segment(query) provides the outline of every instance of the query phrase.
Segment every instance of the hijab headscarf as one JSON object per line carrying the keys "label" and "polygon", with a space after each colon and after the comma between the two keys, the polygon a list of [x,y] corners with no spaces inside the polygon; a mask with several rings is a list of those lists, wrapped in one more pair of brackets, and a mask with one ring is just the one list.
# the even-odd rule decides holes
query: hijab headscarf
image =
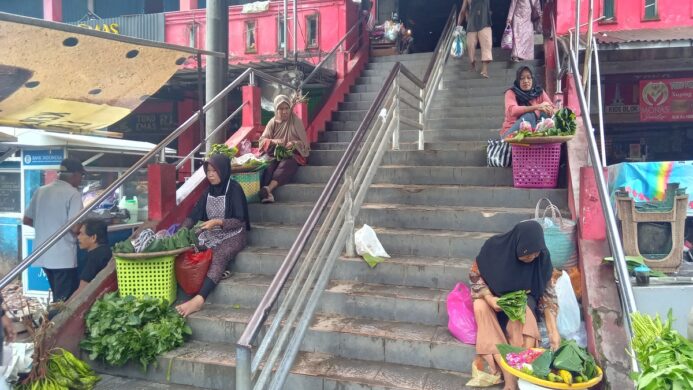
{"label": "hijab headscarf", "polygon": [[246,230],[251,230],[247,202],[244,192],[240,184],[231,178],[231,164],[230,160],[227,156],[220,154],[214,154],[203,165],[206,174],[209,166],[213,166],[221,179],[219,184],[213,185],[210,182],[208,188],[199,199],[193,209],[186,222],[187,227],[191,227],[200,220],[205,221],[209,219],[206,212],[208,195],[216,197],[225,195],[225,218],[228,219],[234,218],[245,222]]}
{"label": "hijab headscarf", "polygon": [[[500,297],[504,294],[520,290],[530,290],[528,303],[534,312],[536,304],[544,293],[551,279],[553,269],[549,253],[545,245],[543,229],[537,221],[524,221],[516,225],[510,232],[491,237],[483,245],[476,259],[480,274],[493,294]],[[539,256],[529,263],[522,262],[519,257],[529,254],[539,252]]]}
{"label": "hijab headscarf", "polygon": [[[515,94],[518,105],[523,106],[531,106],[530,102],[535,99],[539,97],[543,94],[543,89],[537,85],[533,70],[530,66],[523,66],[519,67],[516,73],[516,78],[511,89]],[[532,76],[532,88],[528,91],[524,91],[520,86],[520,80],[522,72],[526,70],[529,71]]]}
{"label": "hijab headscarf", "polygon": [[[285,95],[279,95],[274,98],[273,104],[275,111],[275,116],[267,124],[263,133],[260,138],[260,145],[266,139],[281,139],[286,143],[290,141],[294,144],[295,149],[304,157],[308,157],[310,150],[309,143],[307,139],[306,131],[301,120],[292,112],[292,108],[291,99]],[[288,105],[290,110],[289,117],[286,121],[282,121],[279,117],[278,110],[279,106],[284,103]]]}

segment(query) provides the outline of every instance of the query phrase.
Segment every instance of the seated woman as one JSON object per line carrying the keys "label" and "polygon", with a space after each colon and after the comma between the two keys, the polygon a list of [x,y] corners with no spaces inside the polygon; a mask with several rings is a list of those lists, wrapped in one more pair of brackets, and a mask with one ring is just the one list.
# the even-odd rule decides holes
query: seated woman
{"label": "seated woman", "polygon": [[208,190],[204,192],[181,227],[192,228],[199,220],[204,222],[198,227],[201,231],[198,237],[200,245],[211,249],[213,253],[212,261],[202,286],[198,294],[186,302],[177,306],[177,311],[185,317],[201,309],[208,296],[222,278],[230,261],[246,246],[246,235],[250,227],[247,203],[242,187],[235,181],[231,179],[231,170],[230,159],[226,156],[219,154],[214,154],[203,164],[209,184]]}
{"label": "seated woman", "polygon": [[78,289],[71,295],[75,296],[91,282],[100,271],[104,269],[112,257],[112,252],[108,244],[107,226],[104,221],[96,219],[88,219],[83,222],[77,238],[80,249],[87,250],[86,263],[80,275],[80,281]]}
{"label": "seated woman", "polygon": [[549,97],[541,87],[536,85],[533,75],[532,69],[528,66],[522,66],[517,70],[516,79],[512,87],[505,92],[505,118],[501,132],[501,138],[505,138],[517,132],[523,120],[527,122],[534,128],[541,118],[551,117],[554,113],[555,109]]}
{"label": "seated woman", "polygon": [[[552,350],[558,348],[561,341],[556,322],[558,307],[552,275],[553,270],[549,253],[545,245],[542,226],[534,221],[525,221],[518,224],[509,232],[491,237],[483,245],[470,272],[470,278],[475,317],[478,329],[476,344],[477,354],[484,358],[490,367],[492,374],[497,374],[498,369],[494,362],[500,362],[500,355],[495,345],[508,343],[514,346],[535,347],[540,337],[537,321],[536,312],[543,312]],[[501,295],[521,290],[529,290],[525,324],[518,321],[511,321],[496,303]],[[517,379],[503,370],[506,390],[517,390]]]}
{"label": "seated woman", "polygon": [[288,158],[280,161],[275,159],[263,173],[260,195],[262,203],[271,203],[275,201],[273,191],[278,187],[289,183],[298,169],[298,165],[306,165],[310,150],[305,129],[300,119],[292,113],[291,100],[285,95],[278,95],[274,100],[275,115],[267,124],[264,131],[259,139],[260,148],[274,158],[275,146],[282,146],[294,150],[293,158]]}

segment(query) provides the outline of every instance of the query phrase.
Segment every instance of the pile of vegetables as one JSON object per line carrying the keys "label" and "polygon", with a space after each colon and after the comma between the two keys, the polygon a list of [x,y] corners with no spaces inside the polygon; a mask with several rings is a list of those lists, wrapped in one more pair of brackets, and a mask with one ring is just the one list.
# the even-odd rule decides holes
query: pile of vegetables
{"label": "pile of vegetables", "polygon": [[576,116],[574,112],[568,108],[562,108],[556,112],[552,118],[546,118],[539,122],[534,130],[529,123],[523,121],[519,130],[512,139],[515,141],[519,141],[525,138],[530,137],[559,136],[567,136],[574,135],[577,128]]}
{"label": "pile of vegetables", "polygon": [[13,387],[18,390],[38,390],[63,389],[86,390],[93,389],[96,384],[101,378],[84,362],[75,357],[71,352],[59,348],[52,351],[47,359],[42,366],[41,362],[34,366],[36,372],[32,371],[27,380]]}
{"label": "pile of vegetables", "polygon": [[497,346],[499,352],[509,366],[540,379],[552,382],[569,384],[586,382],[597,376],[597,367],[593,357],[583,348],[579,347],[574,340],[564,340],[558,350],[554,351],[537,349],[528,349],[502,344]]}
{"label": "pile of vegetables", "polygon": [[207,157],[217,154],[221,154],[225,155],[230,159],[236,156],[238,152],[238,148],[234,147],[229,148],[226,144],[213,144],[210,151],[207,152]]}
{"label": "pile of vegetables", "polygon": [[[174,234],[168,237],[156,238],[148,244],[142,252],[146,253],[167,251],[189,247],[199,244],[195,229],[181,228]],[[135,245],[139,246],[137,240],[141,240],[141,237],[137,237],[134,241],[126,240],[116,243],[111,250],[115,253],[135,253]]]}
{"label": "pile of vegetables", "polygon": [[280,161],[288,159],[293,157],[295,149],[296,148],[290,147],[292,148],[288,148],[282,145],[278,145],[275,147],[274,154],[275,158]]}
{"label": "pile of vegetables", "polygon": [[640,372],[633,375],[638,390],[673,389],[693,389],[693,343],[672,328],[673,319],[671,309],[664,324],[658,314],[655,318],[635,312],[631,315],[633,331],[632,347],[640,366]]}
{"label": "pile of vegetables", "polygon": [[88,352],[91,360],[100,359],[113,366],[121,366],[130,361],[139,363],[145,372],[150,364],[156,363],[156,359],[159,355],[182,345],[186,337],[191,335],[192,331],[183,318],[165,301],[150,297],[139,299],[132,296],[119,297],[116,293],[109,293],[95,303],[86,317],[87,336],[80,344],[81,348]]}
{"label": "pile of vegetables", "polygon": [[527,291],[521,290],[506,294],[500,297],[497,302],[498,305],[508,317],[511,321],[521,321],[524,325],[525,319],[527,300]]}

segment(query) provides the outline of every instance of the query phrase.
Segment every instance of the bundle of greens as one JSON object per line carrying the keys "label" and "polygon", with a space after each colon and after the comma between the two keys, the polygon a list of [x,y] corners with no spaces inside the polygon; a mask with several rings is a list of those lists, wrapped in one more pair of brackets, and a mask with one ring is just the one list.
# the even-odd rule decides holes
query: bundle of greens
{"label": "bundle of greens", "polygon": [[547,118],[538,124],[536,129],[526,128],[528,126],[521,126],[519,130],[512,139],[514,141],[520,141],[526,138],[556,136],[569,136],[574,135],[577,127],[576,116],[574,112],[568,108],[562,108],[556,112],[552,118]]}
{"label": "bundle of greens", "polygon": [[514,321],[518,320],[525,324],[525,317],[527,301],[527,291],[522,290],[509,293],[504,295],[498,299],[497,303],[510,320]]}
{"label": "bundle of greens", "polygon": [[121,366],[130,361],[138,362],[145,372],[149,364],[156,363],[156,358],[161,354],[182,345],[186,337],[192,334],[190,327],[186,324],[184,319],[165,301],[149,297],[138,299],[132,296],[118,297],[117,293],[109,293],[95,303],[86,317],[87,335],[79,346],[89,353],[90,359],[94,360],[98,358],[113,366]]}
{"label": "bundle of greens", "polygon": [[[190,247],[198,244],[198,238],[195,229],[181,228],[174,235],[162,238],[155,239],[142,251],[145,253],[168,251]],[[132,241],[128,239],[115,244],[112,249],[113,253],[135,253],[135,248]]]}
{"label": "bundle of greens", "polygon": [[63,349],[58,348],[52,351],[47,361],[43,375],[35,378],[30,375],[24,382],[13,387],[18,390],[41,390],[60,389],[91,390],[101,378],[84,362],[78,359],[71,353]]}
{"label": "bundle of greens", "polygon": [[295,149],[293,147],[289,148],[286,147],[281,145],[277,145],[275,148],[274,153],[275,158],[280,161],[288,159],[293,157]]}
{"label": "bundle of greens", "polygon": [[208,157],[209,157],[215,154],[221,154],[225,155],[230,159],[234,157],[238,152],[238,148],[234,147],[229,148],[226,144],[213,144],[210,151],[208,151],[207,156]]}
{"label": "bundle of greens", "polygon": [[554,114],[553,118],[558,135],[574,135],[577,129],[576,116],[572,110],[568,108],[562,108]]}
{"label": "bundle of greens", "polygon": [[633,330],[632,348],[640,365],[640,372],[633,375],[638,390],[673,389],[693,389],[693,343],[685,338],[672,328],[673,319],[671,309],[664,324],[658,314],[655,318],[635,312],[631,315]]}
{"label": "bundle of greens", "polygon": [[[573,379],[577,382],[583,382],[595,377],[597,374],[597,366],[594,359],[585,349],[578,346],[574,340],[564,340],[559,348],[555,352],[552,364],[552,368],[557,369],[565,381],[566,377]],[[570,373],[570,376],[565,375],[563,371]]]}
{"label": "bundle of greens", "polygon": [[540,379],[552,382],[571,384],[586,382],[596,377],[598,373],[596,364],[592,356],[585,350],[577,345],[574,341],[563,341],[556,353],[548,350],[534,350],[502,344],[497,345],[498,351],[509,366]]}

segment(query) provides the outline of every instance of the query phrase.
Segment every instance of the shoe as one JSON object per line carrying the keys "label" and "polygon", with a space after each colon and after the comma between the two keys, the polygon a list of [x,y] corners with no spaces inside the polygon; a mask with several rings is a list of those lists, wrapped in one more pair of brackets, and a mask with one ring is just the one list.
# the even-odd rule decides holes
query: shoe
{"label": "shoe", "polygon": [[262,198],[261,203],[267,204],[265,203],[274,203],[275,201],[274,197],[272,194],[268,194],[266,197]]}

